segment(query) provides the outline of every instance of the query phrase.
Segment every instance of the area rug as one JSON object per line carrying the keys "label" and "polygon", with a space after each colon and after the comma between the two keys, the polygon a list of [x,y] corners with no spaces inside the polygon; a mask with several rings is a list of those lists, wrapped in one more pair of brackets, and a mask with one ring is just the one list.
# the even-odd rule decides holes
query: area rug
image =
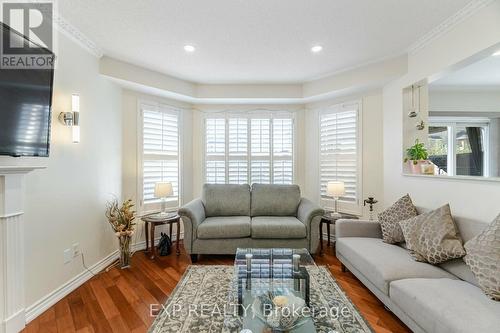
{"label": "area rug", "polygon": [[[240,329],[230,328],[229,322],[233,312],[232,308],[227,304],[233,302],[229,296],[231,288],[234,268],[230,266],[192,266],[188,268],[165,304],[159,307],[160,312],[149,330],[149,333],[237,333]],[[312,312],[317,333],[358,333],[373,332],[363,317],[338,285],[326,266],[308,268],[311,286],[311,310],[318,309]]]}

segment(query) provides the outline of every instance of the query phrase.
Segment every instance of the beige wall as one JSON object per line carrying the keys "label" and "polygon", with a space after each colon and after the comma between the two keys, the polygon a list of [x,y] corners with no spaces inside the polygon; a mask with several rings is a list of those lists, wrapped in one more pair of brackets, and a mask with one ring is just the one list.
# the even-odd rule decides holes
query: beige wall
{"label": "beige wall", "polygon": [[[65,265],[63,261],[63,251],[78,242],[86,260],[86,265],[91,266],[116,250],[116,241],[104,217],[104,209],[107,200],[114,196],[121,198],[121,134],[122,130],[121,103],[121,89],[100,76],[98,72],[98,60],[62,35],[59,35],[59,45],[58,64],[55,75],[50,158],[0,158],[1,165],[24,164],[46,165],[46,169],[29,173],[26,179],[25,226],[25,246],[26,306],[30,306],[83,271],[81,259],[77,258]],[[57,119],[58,113],[64,110],[71,110],[71,93],[80,93],[81,113],[81,144],[71,144],[71,129],[60,124]]]}
{"label": "beige wall", "polygon": [[[304,192],[306,196],[318,203],[320,202],[319,185],[319,109],[326,106],[338,104],[344,102],[359,100],[362,102],[362,148],[363,153],[362,198],[364,199],[371,195],[380,201],[383,197],[383,150],[382,133],[383,129],[382,124],[382,96],[380,91],[376,91],[362,96],[351,96],[340,99],[332,100],[314,104],[307,105],[305,124],[306,139],[304,148],[306,165],[304,170],[305,180]],[[363,217],[367,218],[369,214],[367,206],[363,208]]]}
{"label": "beige wall", "polygon": [[496,1],[459,24],[442,36],[433,40],[424,48],[409,57],[409,70],[408,74],[385,87],[383,92],[384,120],[384,188],[385,206],[389,204],[405,193],[410,193],[417,205],[427,208],[436,208],[441,205],[449,202],[454,213],[459,216],[489,221],[499,214],[497,199],[500,195],[500,187],[498,182],[468,181],[453,179],[419,178],[402,175],[402,90],[411,84],[433,75],[447,71],[474,54],[490,48],[487,52],[493,52],[500,44],[500,2]]}

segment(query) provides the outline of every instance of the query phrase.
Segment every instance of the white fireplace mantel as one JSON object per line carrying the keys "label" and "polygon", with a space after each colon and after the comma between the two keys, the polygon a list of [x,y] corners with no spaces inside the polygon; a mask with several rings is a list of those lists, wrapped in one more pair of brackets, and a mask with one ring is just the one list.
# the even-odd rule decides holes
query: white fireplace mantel
{"label": "white fireplace mantel", "polygon": [[45,167],[37,166],[0,166],[0,268],[1,272],[0,277],[0,333],[16,333],[22,330],[25,326],[25,299],[24,294],[25,286],[24,263],[24,186],[26,174],[37,169],[42,169]]}

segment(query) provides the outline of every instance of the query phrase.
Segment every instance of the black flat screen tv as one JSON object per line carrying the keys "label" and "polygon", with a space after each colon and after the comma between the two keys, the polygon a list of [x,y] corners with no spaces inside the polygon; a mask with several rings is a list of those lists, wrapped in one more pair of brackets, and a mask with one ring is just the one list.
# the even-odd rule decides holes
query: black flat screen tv
{"label": "black flat screen tv", "polygon": [[[0,67],[0,155],[18,156],[36,156],[45,157],[49,156],[51,111],[54,69],[6,69]],[[3,42],[10,38],[28,39],[0,21],[2,38]],[[53,54],[48,49],[46,53]],[[15,37],[10,37],[11,32]]]}

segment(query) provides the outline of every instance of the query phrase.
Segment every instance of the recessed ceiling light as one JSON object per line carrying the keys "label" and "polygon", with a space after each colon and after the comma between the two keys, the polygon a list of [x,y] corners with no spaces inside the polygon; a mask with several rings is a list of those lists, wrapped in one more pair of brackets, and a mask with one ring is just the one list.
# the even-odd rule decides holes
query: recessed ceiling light
{"label": "recessed ceiling light", "polygon": [[500,56],[500,50],[496,51],[493,55],[494,56]]}
{"label": "recessed ceiling light", "polygon": [[320,45],[316,45],[311,48],[311,52],[316,53],[318,53],[322,51],[323,47]]}
{"label": "recessed ceiling light", "polygon": [[188,45],[190,44],[186,45],[185,44],[184,49],[185,51],[191,53],[195,51],[195,47],[192,45]]}

